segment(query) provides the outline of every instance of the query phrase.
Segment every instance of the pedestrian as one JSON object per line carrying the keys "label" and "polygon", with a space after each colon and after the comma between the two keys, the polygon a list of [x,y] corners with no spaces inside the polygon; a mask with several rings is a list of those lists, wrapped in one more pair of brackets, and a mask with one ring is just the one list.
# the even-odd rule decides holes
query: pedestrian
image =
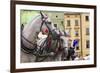
{"label": "pedestrian", "polygon": [[73,42],[73,47],[76,48],[74,47],[78,45],[78,40],[76,38]]}
{"label": "pedestrian", "polygon": [[67,60],[71,60],[69,59],[74,60],[75,58],[75,54],[74,56],[75,52],[75,51],[73,47],[69,47],[68,52]]}

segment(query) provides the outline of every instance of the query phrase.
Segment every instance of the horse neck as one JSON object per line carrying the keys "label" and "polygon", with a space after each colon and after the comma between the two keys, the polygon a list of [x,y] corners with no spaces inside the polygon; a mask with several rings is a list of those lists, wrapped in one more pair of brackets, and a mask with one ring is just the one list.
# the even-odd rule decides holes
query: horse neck
{"label": "horse neck", "polygon": [[63,40],[63,46],[68,47],[68,38],[64,36],[59,37]]}
{"label": "horse neck", "polygon": [[27,39],[31,41],[34,41],[34,38],[38,36],[37,32],[41,31],[40,30],[41,23],[42,21],[41,20],[41,16],[39,15],[34,18],[32,20],[28,25],[27,24],[23,30],[23,36]]}

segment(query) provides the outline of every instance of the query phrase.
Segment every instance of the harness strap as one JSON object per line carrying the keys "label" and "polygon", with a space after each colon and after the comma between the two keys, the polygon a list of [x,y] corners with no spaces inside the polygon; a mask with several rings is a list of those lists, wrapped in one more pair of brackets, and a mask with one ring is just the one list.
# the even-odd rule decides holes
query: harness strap
{"label": "harness strap", "polygon": [[27,39],[22,35],[22,39],[23,38],[29,43],[33,45],[37,45],[33,43]]}

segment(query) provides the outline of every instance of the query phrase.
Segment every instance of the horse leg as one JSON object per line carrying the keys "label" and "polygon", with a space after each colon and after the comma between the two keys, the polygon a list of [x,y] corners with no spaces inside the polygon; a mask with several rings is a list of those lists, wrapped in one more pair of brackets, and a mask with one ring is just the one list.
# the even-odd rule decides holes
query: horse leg
{"label": "horse leg", "polygon": [[56,54],[52,59],[55,61],[61,61],[62,57],[62,53],[60,52]]}
{"label": "horse leg", "polygon": [[62,56],[62,60],[64,60],[64,61],[69,59],[68,47],[67,49],[66,47],[63,51]]}
{"label": "horse leg", "polygon": [[61,61],[62,59],[62,51],[58,56],[58,61]]}

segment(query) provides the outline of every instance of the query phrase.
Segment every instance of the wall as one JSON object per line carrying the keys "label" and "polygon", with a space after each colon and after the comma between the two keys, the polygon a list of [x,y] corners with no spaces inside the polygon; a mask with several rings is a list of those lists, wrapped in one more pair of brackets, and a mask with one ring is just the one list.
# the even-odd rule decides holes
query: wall
{"label": "wall", "polygon": [[[10,66],[10,1],[8,0],[1,0],[0,3],[0,73],[11,73],[9,72]],[[65,73],[99,73],[100,71],[100,57],[99,59],[100,53],[99,54],[100,50],[100,46],[99,48],[100,38],[98,38],[97,43],[98,46],[96,47],[98,48],[97,55],[97,62],[98,60],[97,64],[97,68],[92,68],[76,69],[61,70],[47,71],[35,72],[33,73],[60,73],[60,72]],[[100,0],[33,0],[36,1],[42,1],[49,2],[68,3],[84,4],[91,4],[99,6],[97,8],[97,14],[98,12],[97,19],[97,25],[98,23],[97,27],[97,31],[98,35],[97,37],[100,37],[99,30],[100,32],[100,24],[99,26],[100,22]],[[32,73],[34,72],[30,72],[31,73]]]}

